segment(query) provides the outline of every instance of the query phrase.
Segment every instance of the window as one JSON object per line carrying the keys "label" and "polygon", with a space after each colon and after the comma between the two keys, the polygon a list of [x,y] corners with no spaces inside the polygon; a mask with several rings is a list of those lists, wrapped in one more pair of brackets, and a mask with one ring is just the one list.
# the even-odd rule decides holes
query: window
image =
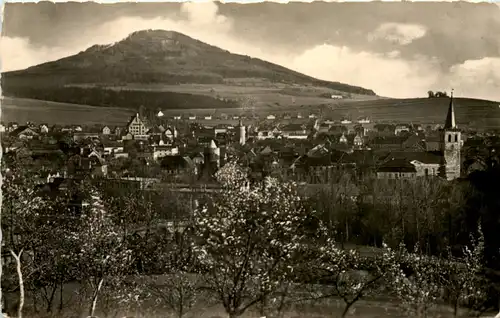
{"label": "window", "polygon": [[458,134],[455,134],[455,142],[458,142]]}
{"label": "window", "polygon": [[429,175],[429,171],[426,167],[425,172],[425,176],[428,176]]}
{"label": "window", "polygon": [[448,137],[448,142],[451,142],[451,134],[449,134]]}

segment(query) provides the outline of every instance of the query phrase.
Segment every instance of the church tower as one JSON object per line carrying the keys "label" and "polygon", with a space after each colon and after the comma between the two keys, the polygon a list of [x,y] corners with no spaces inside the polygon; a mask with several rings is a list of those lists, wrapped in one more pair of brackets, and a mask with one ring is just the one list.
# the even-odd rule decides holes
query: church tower
{"label": "church tower", "polygon": [[238,126],[238,136],[239,144],[241,145],[245,145],[246,141],[246,128],[243,124],[241,120],[240,119]]}
{"label": "church tower", "polygon": [[460,177],[461,173],[461,133],[456,125],[454,104],[453,99],[453,90],[450,98],[450,102],[446,119],[445,124],[441,132],[441,149],[444,161],[443,164],[443,176],[448,180],[452,180]]}

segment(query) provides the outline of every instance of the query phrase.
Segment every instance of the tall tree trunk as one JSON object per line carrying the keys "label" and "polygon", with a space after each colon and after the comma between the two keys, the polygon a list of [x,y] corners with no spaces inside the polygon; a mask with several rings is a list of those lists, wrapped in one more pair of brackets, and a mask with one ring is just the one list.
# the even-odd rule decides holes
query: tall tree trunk
{"label": "tall tree trunk", "polygon": [[343,312],[341,316],[343,318],[347,316],[349,312],[350,309],[354,303],[355,302],[347,302]]}
{"label": "tall tree trunk", "polygon": [[16,268],[18,276],[20,294],[19,295],[18,317],[18,318],[22,318],[22,314],[24,303],[25,296],[24,289],[24,284],[21,266],[21,258],[23,251],[23,250],[20,251],[18,255],[16,255],[11,249],[10,251],[15,260],[16,264]]}
{"label": "tall tree trunk", "polygon": [[97,287],[94,291],[94,294],[93,294],[91,307],[89,311],[89,316],[93,317],[95,312],[96,307],[99,293],[102,287],[104,280],[104,278],[101,278],[98,283]]}
{"label": "tall tree trunk", "polygon": [[60,286],[59,303],[59,311],[61,312],[63,308],[63,290],[64,284],[62,280],[60,282]]}

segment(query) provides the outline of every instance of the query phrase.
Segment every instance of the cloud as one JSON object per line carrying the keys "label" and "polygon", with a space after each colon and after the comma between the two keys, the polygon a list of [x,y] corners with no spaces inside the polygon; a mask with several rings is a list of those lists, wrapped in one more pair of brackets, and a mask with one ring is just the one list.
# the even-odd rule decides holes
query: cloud
{"label": "cloud", "polygon": [[[307,51],[293,60],[291,66],[298,71],[326,80],[336,80],[373,89],[378,95],[396,97],[420,96],[425,94],[433,84],[438,81],[439,77],[434,67],[437,61],[422,59],[411,61],[404,60],[399,57],[399,52],[395,51],[384,54],[378,54],[367,52],[357,52],[345,47],[340,47],[328,45],[321,45]],[[315,64],[310,61],[317,61]]]}
{"label": "cloud", "polygon": [[38,47],[31,44],[27,38],[20,38],[2,37],[0,41],[0,66],[2,71],[6,71],[23,69],[35,65],[70,55],[74,53],[73,50],[57,47],[51,48],[42,46]]}
{"label": "cloud", "polygon": [[451,67],[448,75],[450,84],[461,96],[481,96],[481,98],[500,101],[500,73],[496,70],[500,70],[500,57],[486,57],[486,58],[475,60],[468,60],[461,64]]}
{"label": "cloud", "polygon": [[[95,44],[109,44],[122,40],[132,32],[147,29],[161,29],[178,31],[199,40],[235,53],[247,55],[269,61],[321,79],[337,81],[372,89],[379,95],[394,97],[410,97],[425,96],[428,90],[434,90],[444,87],[455,87],[457,94],[500,100],[499,77],[491,71],[500,69],[499,58],[490,58],[474,61],[469,61],[453,67],[448,71],[443,71],[436,59],[423,56],[416,56],[409,60],[403,59],[399,51],[395,50],[382,54],[364,51],[356,51],[349,47],[330,45],[319,45],[302,52],[277,51],[274,47],[260,47],[251,43],[245,43],[233,33],[233,21],[220,14],[215,3],[184,3],[179,18],[175,19],[162,18],[148,19],[133,17],[123,17],[86,30],[77,36],[66,38],[64,47],[38,47],[23,38],[14,38],[2,37],[0,45],[0,57],[2,61],[2,71],[21,69],[34,65],[68,56],[82,51]],[[388,23],[381,26],[370,35],[373,40],[380,38],[389,39],[403,45],[425,35],[426,29],[417,25]]]}
{"label": "cloud", "polygon": [[406,45],[409,44],[415,40],[424,37],[427,31],[427,29],[423,26],[414,24],[388,23],[383,23],[385,24],[380,25],[376,30],[368,35],[369,41],[380,40],[380,39],[395,43],[402,45]]}

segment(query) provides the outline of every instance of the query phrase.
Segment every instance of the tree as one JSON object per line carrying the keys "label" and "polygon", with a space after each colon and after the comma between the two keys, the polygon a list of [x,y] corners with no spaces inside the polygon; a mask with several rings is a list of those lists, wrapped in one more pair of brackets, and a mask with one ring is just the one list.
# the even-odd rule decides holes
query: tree
{"label": "tree", "polygon": [[164,275],[161,279],[154,277],[148,279],[148,288],[156,299],[156,303],[159,303],[174,311],[178,318],[183,318],[197,303],[200,297],[202,282],[202,278],[196,272],[195,274],[184,271],[177,271],[175,272]]}
{"label": "tree", "polygon": [[97,190],[90,188],[89,196],[87,196],[88,204],[83,211],[81,219],[81,223],[77,230],[72,233],[71,238],[79,249],[75,256],[78,258],[80,266],[80,279],[84,282],[89,284],[92,293],[90,306],[88,311],[90,316],[94,316],[99,295],[105,281],[111,277],[115,277],[125,274],[130,263],[130,251],[127,249],[125,237],[118,227],[112,220],[109,214],[104,208]]}
{"label": "tree", "polygon": [[449,259],[442,261],[442,269],[444,273],[444,281],[449,300],[454,310],[454,317],[458,317],[458,310],[460,306],[467,305],[473,305],[480,304],[485,298],[485,281],[482,275],[484,272],[483,262],[484,252],[484,235],[483,235],[480,222],[478,222],[478,238],[471,237],[472,249],[466,246],[463,251],[464,258],[457,258],[450,255]]}
{"label": "tree", "polygon": [[207,204],[203,205],[194,213],[194,235],[200,239],[195,242],[195,250],[202,267],[206,270],[207,282],[231,318],[241,316],[248,308],[265,301],[272,292],[276,291],[288,277],[300,261],[301,252],[305,247],[309,234],[316,234],[318,222],[311,222],[315,216],[306,209],[293,183],[280,183],[269,177],[263,182],[250,183],[246,175],[236,163],[229,163],[217,172],[217,178],[223,189]]}
{"label": "tree", "polygon": [[443,284],[443,274],[441,270],[440,263],[438,259],[434,257],[426,256],[420,253],[418,243],[415,247],[414,252],[404,252],[401,262],[402,269],[406,269],[406,273],[401,272],[399,279],[395,280],[393,286],[401,302],[402,307],[406,310],[409,315],[419,318],[427,317],[431,309],[436,305],[436,301],[440,298]]}
{"label": "tree", "polygon": [[37,220],[44,205],[44,201],[35,193],[35,184],[32,176],[27,168],[31,165],[32,161],[27,158],[21,158],[17,157],[16,159],[23,159],[11,163],[9,168],[3,171],[2,193],[3,203],[4,218],[2,220],[2,228],[7,229],[7,238],[2,241],[14,259],[16,266],[16,272],[18,280],[19,295],[18,316],[22,317],[23,306],[24,304],[25,290],[22,267],[23,267],[22,260],[23,251],[26,249],[32,251],[39,241],[38,231],[36,227]]}
{"label": "tree", "polygon": [[343,300],[345,305],[341,317],[346,317],[354,304],[365,296],[380,290],[382,283],[387,283],[391,284],[393,280],[398,279],[400,271],[398,258],[398,254],[385,244],[379,254],[368,256],[362,256],[358,250],[347,250],[338,247],[331,241],[319,249],[319,253],[315,267],[321,274],[320,279],[329,282],[333,287],[331,292],[320,293],[314,299],[335,297],[339,297]]}
{"label": "tree", "polygon": [[434,92],[430,90],[428,92],[428,97],[430,98],[434,98],[435,96]]}

